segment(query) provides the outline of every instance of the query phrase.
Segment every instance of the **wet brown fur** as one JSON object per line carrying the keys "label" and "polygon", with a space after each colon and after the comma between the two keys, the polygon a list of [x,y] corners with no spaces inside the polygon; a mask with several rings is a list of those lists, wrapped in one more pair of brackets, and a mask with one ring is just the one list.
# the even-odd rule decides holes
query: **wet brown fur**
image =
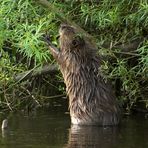
{"label": "wet brown fur", "polygon": [[100,58],[96,54],[96,50],[88,40],[83,37],[83,38],[78,34],[77,30],[73,27],[66,25],[62,25],[59,31],[60,36],[59,40],[60,44],[60,50],[59,54],[56,59],[60,66],[60,69],[63,75],[66,86],[67,95],[69,96],[69,105],[71,120],[73,124],[86,125],[117,125],[119,121],[119,113],[118,106],[116,102],[116,99],[109,85],[103,79],[99,74]]}

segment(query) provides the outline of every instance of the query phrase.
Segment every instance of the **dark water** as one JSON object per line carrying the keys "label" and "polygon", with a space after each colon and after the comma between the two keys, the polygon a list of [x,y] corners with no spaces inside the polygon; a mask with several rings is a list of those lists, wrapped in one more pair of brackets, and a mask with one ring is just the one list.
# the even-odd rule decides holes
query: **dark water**
{"label": "dark water", "polygon": [[70,122],[69,115],[57,110],[55,112],[51,111],[41,111],[31,115],[15,114],[9,115],[9,129],[1,131],[0,138],[0,148],[148,148],[148,119],[141,116],[135,116],[129,117],[124,118],[120,127],[94,127],[96,126],[91,127],[89,126],[85,127],[71,126]]}

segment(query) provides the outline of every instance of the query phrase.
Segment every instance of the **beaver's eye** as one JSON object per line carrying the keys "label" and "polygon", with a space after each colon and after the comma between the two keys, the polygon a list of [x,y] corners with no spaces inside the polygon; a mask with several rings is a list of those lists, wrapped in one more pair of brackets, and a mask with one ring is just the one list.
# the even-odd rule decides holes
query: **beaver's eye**
{"label": "beaver's eye", "polygon": [[72,42],[73,47],[82,46],[84,45],[84,39],[82,37],[78,36],[76,36],[74,40]]}
{"label": "beaver's eye", "polygon": [[78,45],[78,41],[77,40],[73,40],[72,43],[73,47],[79,46]]}

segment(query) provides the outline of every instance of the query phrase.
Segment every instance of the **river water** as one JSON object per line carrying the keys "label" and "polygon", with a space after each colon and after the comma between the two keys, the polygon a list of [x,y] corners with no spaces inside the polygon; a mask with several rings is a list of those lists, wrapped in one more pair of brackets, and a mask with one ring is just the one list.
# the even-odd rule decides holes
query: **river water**
{"label": "river water", "polygon": [[71,126],[70,121],[69,114],[64,111],[58,110],[56,109],[55,111],[51,110],[41,111],[34,112],[29,115],[22,113],[14,113],[8,116],[9,126],[7,130],[1,130],[0,139],[0,148],[148,148],[148,120],[146,117],[138,115],[137,116],[127,117],[123,118],[120,126],[116,127],[110,127],[84,126],[80,127],[76,126]]}

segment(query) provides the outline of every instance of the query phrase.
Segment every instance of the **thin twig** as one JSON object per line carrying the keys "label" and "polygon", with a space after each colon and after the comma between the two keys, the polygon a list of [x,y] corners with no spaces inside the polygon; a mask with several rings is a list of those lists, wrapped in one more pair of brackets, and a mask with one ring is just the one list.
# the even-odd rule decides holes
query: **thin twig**
{"label": "thin twig", "polygon": [[141,56],[139,54],[128,52],[116,51],[111,51],[114,53],[124,54],[128,55],[137,56]]}
{"label": "thin twig", "polygon": [[37,95],[42,98],[48,99],[61,98],[66,96],[66,94],[59,94],[61,95],[49,96],[49,97],[47,96]]}
{"label": "thin twig", "polygon": [[27,92],[33,99],[40,107],[41,105],[38,100],[34,97],[34,95],[30,93],[30,91],[22,86],[20,87]]}
{"label": "thin twig", "polygon": [[4,82],[4,96],[6,103],[8,107],[11,111],[13,110],[12,107],[11,107],[6,95],[6,91],[5,86],[6,88],[6,82]]}

